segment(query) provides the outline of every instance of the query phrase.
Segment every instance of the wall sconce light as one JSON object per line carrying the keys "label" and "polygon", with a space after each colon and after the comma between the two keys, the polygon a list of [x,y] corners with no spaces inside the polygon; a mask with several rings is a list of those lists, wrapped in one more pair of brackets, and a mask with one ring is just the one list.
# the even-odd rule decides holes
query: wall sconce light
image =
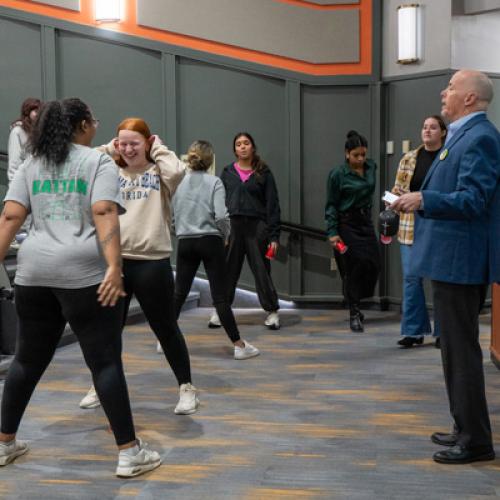
{"label": "wall sconce light", "polygon": [[117,22],[121,21],[121,0],[95,0],[95,17],[96,21],[101,22]]}
{"label": "wall sconce light", "polygon": [[419,4],[407,4],[398,6],[398,58],[397,62],[400,64],[411,64],[419,61],[418,53],[420,21],[419,20]]}

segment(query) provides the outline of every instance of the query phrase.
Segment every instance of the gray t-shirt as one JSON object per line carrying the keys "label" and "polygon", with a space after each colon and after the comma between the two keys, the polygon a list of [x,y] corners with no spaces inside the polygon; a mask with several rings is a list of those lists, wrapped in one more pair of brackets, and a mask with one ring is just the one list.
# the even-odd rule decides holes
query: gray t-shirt
{"label": "gray t-shirt", "polygon": [[56,166],[38,158],[29,157],[19,169],[11,183],[4,201],[15,201],[26,207],[33,217],[32,226],[18,253],[15,283],[26,286],[42,286],[71,289],[87,287],[100,283],[104,276],[106,264],[97,239],[91,209],[94,203],[105,200],[119,203],[119,192],[118,169],[113,161],[109,156],[88,147],[73,144],[66,160],[63,164]]}

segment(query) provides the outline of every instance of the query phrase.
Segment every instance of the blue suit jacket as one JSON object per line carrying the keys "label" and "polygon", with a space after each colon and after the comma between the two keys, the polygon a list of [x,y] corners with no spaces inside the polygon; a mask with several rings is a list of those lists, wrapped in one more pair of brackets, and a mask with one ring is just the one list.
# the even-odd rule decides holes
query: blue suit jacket
{"label": "blue suit jacket", "polygon": [[417,275],[439,281],[460,284],[482,284],[500,280],[500,133],[482,113],[474,117],[460,128],[436,157],[422,185],[423,209],[415,215],[415,235],[412,256],[412,270]]}

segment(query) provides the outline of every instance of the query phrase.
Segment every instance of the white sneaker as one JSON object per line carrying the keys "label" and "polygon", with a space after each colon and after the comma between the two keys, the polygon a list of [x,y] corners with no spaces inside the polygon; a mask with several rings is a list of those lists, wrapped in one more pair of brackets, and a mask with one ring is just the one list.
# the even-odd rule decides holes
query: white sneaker
{"label": "white sneaker", "polygon": [[92,385],[87,394],[80,402],[79,404],[80,408],[85,409],[93,409],[99,407],[101,403],[93,385]]}
{"label": "white sneaker", "polygon": [[272,330],[276,330],[280,329],[280,321],[279,316],[277,311],[273,312],[270,312],[266,318],[264,323],[268,328]]}
{"label": "white sneaker", "polygon": [[137,444],[139,451],[133,456],[129,450],[120,450],[118,458],[118,464],[116,470],[116,475],[119,477],[134,477],[159,467],[161,463],[161,458],[158,452],[146,448],[147,444],[138,439]]}
{"label": "white sneaker", "polygon": [[220,328],[221,326],[220,318],[219,317],[217,313],[218,312],[213,312],[209,320],[208,325],[209,328]]}
{"label": "white sneaker", "polygon": [[159,341],[157,343],[156,352],[159,354],[163,354],[164,352],[162,347]]}
{"label": "white sneaker", "polygon": [[180,385],[180,394],[179,401],[174,411],[175,414],[180,414],[185,415],[192,414],[196,412],[199,405],[199,400],[196,395],[196,388],[189,383]]}
{"label": "white sneaker", "polygon": [[234,346],[234,359],[239,360],[243,360],[251,358],[259,355],[260,351],[255,347],[249,343],[244,340],[243,339],[244,347]]}
{"label": "white sneaker", "polygon": [[0,442],[0,466],[4,466],[14,461],[18,457],[26,453],[29,449],[27,445],[24,441],[19,441],[14,439],[12,442],[8,443]]}

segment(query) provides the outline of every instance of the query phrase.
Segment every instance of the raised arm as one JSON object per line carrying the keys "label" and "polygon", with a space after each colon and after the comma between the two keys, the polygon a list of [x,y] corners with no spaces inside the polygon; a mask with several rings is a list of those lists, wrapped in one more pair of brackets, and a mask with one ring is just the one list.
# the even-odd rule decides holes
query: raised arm
{"label": "raised arm", "polygon": [[155,139],[150,152],[151,157],[156,165],[159,167],[161,180],[168,190],[172,197],[175,191],[182,180],[186,172],[186,164],[178,158],[174,152],[168,149],[166,145],[162,144],[159,139]]}

